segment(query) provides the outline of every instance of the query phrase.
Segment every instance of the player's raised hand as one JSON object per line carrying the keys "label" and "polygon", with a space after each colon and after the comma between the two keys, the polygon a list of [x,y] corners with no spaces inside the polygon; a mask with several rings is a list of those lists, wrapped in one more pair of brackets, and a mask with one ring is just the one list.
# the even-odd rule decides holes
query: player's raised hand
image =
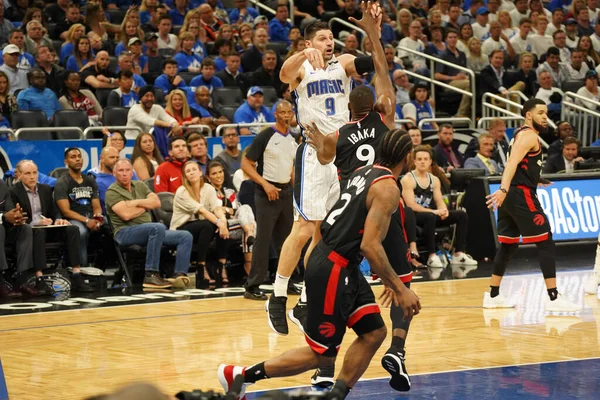
{"label": "player's raised hand", "polygon": [[487,199],[486,203],[488,208],[492,208],[495,212],[503,203],[506,197],[506,193],[499,189],[497,191],[492,194],[489,195],[485,198]]}
{"label": "player's raised hand", "polygon": [[372,1],[364,2],[364,0],[361,4],[362,17],[359,21],[353,17],[349,17],[349,21],[353,23],[365,31],[369,36],[376,35],[378,39],[381,34],[381,24],[383,16],[383,11],[379,4],[370,2]]}
{"label": "player's raised hand", "polygon": [[315,70],[320,69],[324,69],[325,65],[323,54],[318,50],[314,48],[308,47],[303,50],[304,54],[311,65]]}
{"label": "player's raised hand", "polygon": [[305,126],[304,132],[308,139],[307,143],[317,150],[317,152],[323,149],[324,144],[325,136],[318,128],[314,122]]}

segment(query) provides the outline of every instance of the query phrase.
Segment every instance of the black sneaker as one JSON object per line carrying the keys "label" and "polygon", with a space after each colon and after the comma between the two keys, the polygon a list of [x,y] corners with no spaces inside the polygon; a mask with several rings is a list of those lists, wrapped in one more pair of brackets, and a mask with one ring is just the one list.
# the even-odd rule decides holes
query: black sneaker
{"label": "black sneaker", "polygon": [[171,283],[163,279],[158,272],[151,272],[146,274],[143,283],[143,287],[149,288],[153,288],[164,289],[172,287]]}
{"label": "black sneaker", "polygon": [[256,300],[263,301],[268,299],[268,298],[263,292],[258,289],[253,289],[255,290],[246,290],[244,293],[244,298],[251,300]]}
{"label": "black sneaker", "polygon": [[289,295],[300,295],[302,291],[302,289],[301,289],[297,286],[290,280],[288,284],[287,293]]}
{"label": "black sneaker", "polygon": [[381,362],[383,367],[391,376],[389,383],[394,390],[401,392],[405,392],[410,390],[411,386],[410,378],[405,367],[405,353],[394,347],[390,347],[390,348],[383,357]]}
{"label": "black sneaker", "polygon": [[37,277],[35,283],[35,288],[39,291],[41,295],[50,295],[53,293],[53,289],[46,283],[42,277]]}
{"label": "black sneaker", "polygon": [[285,335],[289,334],[286,313],[286,309],[287,297],[271,295],[269,299],[265,304],[265,308],[267,312],[268,316],[268,323],[271,330],[277,334],[281,335]]}
{"label": "black sneaker", "polygon": [[329,388],[334,385],[334,380],[335,364],[330,367],[326,367],[318,368],[315,372],[311,378],[311,384],[320,388],[325,388],[323,389]]}
{"label": "black sneaker", "polygon": [[71,276],[71,291],[75,292],[86,293],[93,292],[94,290],[93,288],[86,283],[81,273],[76,273]]}
{"label": "black sneaker", "polygon": [[300,329],[303,334],[304,332],[304,326],[306,321],[307,315],[307,304],[299,301],[293,309],[289,311],[288,316],[291,321]]}

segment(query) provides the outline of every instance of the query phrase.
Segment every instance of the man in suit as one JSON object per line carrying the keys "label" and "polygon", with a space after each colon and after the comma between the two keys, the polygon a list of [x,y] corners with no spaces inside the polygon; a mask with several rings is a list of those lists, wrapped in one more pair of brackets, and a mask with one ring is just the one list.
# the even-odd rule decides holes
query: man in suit
{"label": "man in suit", "polygon": [[9,290],[4,279],[2,272],[8,269],[5,246],[7,242],[15,243],[17,260],[16,266],[17,278],[15,288],[20,282],[20,278],[27,270],[31,269],[33,262],[33,253],[32,249],[33,241],[32,227],[26,224],[26,217],[18,202],[15,206],[10,195],[8,186],[0,179],[0,293],[0,298],[8,298],[21,296],[21,292],[31,295],[39,295],[48,292],[49,294],[49,289],[42,279],[36,280],[36,285],[33,287],[22,283],[18,290]]}
{"label": "man in suit", "polygon": [[446,172],[450,172],[453,169],[462,167],[464,160],[462,155],[457,148],[457,144],[453,143],[454,134],[452,125],[448,124],[442,124],[439,129],[438,133],[439,143],[433,148],[435,160],[439,167],[443,168]]}
{"label": "man in suit", "polygon": [[554,140],[550,145],[548,149],[548,158],[553,156],[562,154],[564,140],[568,137],[573,137],[573,129],[569,122],[565,121],[559,121],[556,126],[557,130],[558,139]]}
{"label": "man in suit", "polygon": [[[479,84],[479,88],[478,95],[480,99],[486,92],[501,96],[508,97],[510,91],[521,91],[525,88],[525,84],[520,81],[509,87],[509,83],[506,76],[504,66],[504,52],[501,50],[493,50],[489,56],[490,64],[483,69],[478,80]],[[510,99],[513,101],[518,101],[517,95],[510,95]],[[498,106],[505,107],[504,102],[498,102]],[[496,103],[493,99],[492,103]]]}
{"label": "man in suit", "polygon": [[489,133],[484,133],[477,138],[479,146],[479,150],[476,156],[467,159],[464,164],[464,168],[483,169],[485,170],[485,175],[497,175],[501,174],[503,169],[492,159],[492,155],[495,143],[495,139],[493,135]]}
{"label": "man in suit", "polygon": [[[38,183],[38,167],[33,161],[23,160],[17,164],[16,170],[19,182],[9,190],[14,203],[21,204],[26,215],[26,223],[32,227],[34,244],[33,253],[33,263],[37,276],[42,276],[41,271],[47,267],[45,246],[47,234],[53,237],[62,236],[67,249],[69,263],[72,268],[71,290],[75,292],[92,292],[92,288],[86,284],[80,272],[81,257],[79,247],[80,243],[79,230],[66,220],[58,218],[59,214],[55,206],[51,187]],[[55,227],[50,233],[47,232],[50,226]],[[63,235],[55,235],[59,232]]]}
{"label": "man in suit", "polygon": [[[491,159],[495,161],[497,165],[503,169],[508,157],[509,145],[505,135],[506,127],[505,121],[499,118],[495,118],[489,122],[488,132],[495,140],[494,149],[492,153]],[[465,160],[466,159],[474,157],[479,153],[479,142],[477,137],[474,137],[469,143],[464,153]]]}
{"label": "man in suit", "polygon": [[567,173],[571,173],[574,172],[574,163],[585,161],[581,156],[577,156],[581,143],[578,139],[570,135],[563,140],[563,146],[561,154],[550,156],[546,161],[542,169],[543,174],[555,173],[563,171]]}

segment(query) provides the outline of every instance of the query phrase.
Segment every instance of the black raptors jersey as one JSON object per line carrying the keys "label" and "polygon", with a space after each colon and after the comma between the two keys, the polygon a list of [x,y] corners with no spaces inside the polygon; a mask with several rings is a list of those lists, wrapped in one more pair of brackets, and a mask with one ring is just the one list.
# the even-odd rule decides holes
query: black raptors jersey
{"label": "black raptors jersey", "polygon": [[336,158],[334,163],[338,171],[338,178],[341,182],[340,190],[344,190],[347,180],[354,171],[363,166],[373,164],[380,141],[383,136],[389,129],[385,124],[380,113],[372,111],[359,121],[352,121],[342,126],[338,131],[338,139],[336,149]]}
{"label": "black raptors jersey", "polygon": [[363,236],[365,220],[368,212],[366,202],[369,189],[372,184],[383,179],[395,179],[390,169],[377,165],[370,165],[362,168],[352,174],[348,179],[348,184],[341,191],[340,199],[334,205],[322,223],[321,230],[323,243],[343,257],[349,260],[351,265],[358,264],[360,253],[360,245]]}
{"label": "black raptors jersey", "polygon": [[[525,186],[534,189],[536,188],[540,178],[542,167],[542,157],[541,146],[538,139],[538,150],[529,152],[525,156],[519,163],[511,182],[511,186]],[[512,150],[513,145],[519,133],[526,129],[532,129],[528,126],[524,125],[516,130],[509,146],[509,157]]]}

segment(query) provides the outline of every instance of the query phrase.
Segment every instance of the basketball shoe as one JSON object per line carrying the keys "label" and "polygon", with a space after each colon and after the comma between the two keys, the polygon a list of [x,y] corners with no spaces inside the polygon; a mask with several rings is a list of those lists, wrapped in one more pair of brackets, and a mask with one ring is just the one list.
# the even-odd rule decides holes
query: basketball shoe
{"label": "basketball shoe", "polygon": [[304,302],[299,301],[293,309],[289,311],[288,316],[291,321],[300,329],[303,334],[304,332],[304,325],[306,321],[307,315],[307,303],[302,303]]}
{"label": "basketball shoe", "polygon": [[280,296],[276,296],[272,294],[265,304],[265,308],[267,312],[268,320],[268,324],[272,331],[279,335],[288,335],[289,332],[286,314],[286,309],[287,297]]}
{"label": "basketball shoe", "polygon": [[559,293],[555,300],[550,300],[550,298],[546,296],[545,307],[545,311],[564,312],[571,312],[581,310],[580,306],[566,299]]}
{"label": "basketball shoe", "polygon": [[593,272],[584,283],[584,290],[586,294],[596,295],[598,288],[600,284],[600,276],[596,275],[596,274],[597,273]]}
{"label": "basketball shoe", "polygon": [[498,308],[515,308],[515,303],[507,299],[501,294],[497,296],[492,298],[489,292],[485,292],[483,302],[483,308],[489,309]]}
{"label": "basketball shoe", "polygon": [[391,375],[389,382],[390,386],[396,391],[405,392],[410,390],[411,386],[410,378],[406,369],[405,362],[405,354],[396,347],[390,347],[381,360],[382,367]]}
{"label": "basketball shoe", "polygon": [[311,379],[311,384],[320,388],[328,388],[334,385],[334,381],[335,363],[333,366],[327,367],[318,368],[312,376]]}
{"label": "basketball shoe", "polygon": [[[226,393],[228,393],[232,386],[236,377],[244,374],[245,368],[240,366],[235,366],[231,365],[221,364],[218,368],[218,378],[221,385]],[[248,383],[244,383],[242,386],[237,398],[237,399],[242,400],[246,400],[245,392],[248,385],[251,385]]]}

